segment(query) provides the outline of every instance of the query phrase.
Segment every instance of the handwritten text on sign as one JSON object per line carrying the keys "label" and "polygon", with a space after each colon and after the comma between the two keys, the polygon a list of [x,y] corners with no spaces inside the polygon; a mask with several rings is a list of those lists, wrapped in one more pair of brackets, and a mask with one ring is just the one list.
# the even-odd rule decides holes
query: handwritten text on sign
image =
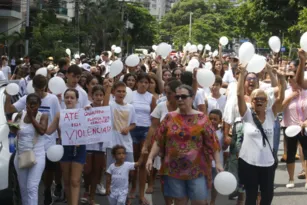
{"label": "handwritten text on sign", "polygon": [[100,107],[92,108],[88,110],[80,109],[65,109],[61,111],[60,120],[61,129],[62,145],[79,145],[92,144],[102,142],[106,142],[110,141],[112,136],[111,115],[110,107],[108,105],[104,107]]}

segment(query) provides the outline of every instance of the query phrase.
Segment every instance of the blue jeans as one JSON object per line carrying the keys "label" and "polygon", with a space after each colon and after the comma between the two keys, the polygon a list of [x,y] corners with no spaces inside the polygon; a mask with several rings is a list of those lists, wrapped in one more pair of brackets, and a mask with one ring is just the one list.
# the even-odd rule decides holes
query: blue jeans
{"label": "blue jeans", "polygon": [[281,130],[279,118],[277,117],[274,124],[274,129],[273,144],[273,150],[275,155],[277,155],[278,149],[279,149],[280,139],[280,130]]}

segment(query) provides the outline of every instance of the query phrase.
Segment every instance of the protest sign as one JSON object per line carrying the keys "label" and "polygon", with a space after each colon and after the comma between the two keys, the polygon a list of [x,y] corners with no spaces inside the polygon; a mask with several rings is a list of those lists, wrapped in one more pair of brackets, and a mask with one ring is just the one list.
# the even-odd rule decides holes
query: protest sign
{"label": "protest sign", "polygon": [[100,107],[92,108],[88,110],[82,109],[65,109],[61,111],[60,120],[61,131],[62,145],[81,145],[98,143],[111,141],[112,134],[111,115],[111,111],[109,106]]}

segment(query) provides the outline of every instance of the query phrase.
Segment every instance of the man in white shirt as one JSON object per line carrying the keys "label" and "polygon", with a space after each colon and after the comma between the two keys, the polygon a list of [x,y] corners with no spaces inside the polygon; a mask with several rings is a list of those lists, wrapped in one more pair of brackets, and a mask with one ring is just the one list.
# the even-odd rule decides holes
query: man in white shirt
{"label": "man in white shirt", "polygon": [[102,52],[101,57],[102,59],[102,63],[99,65],[103,65],[105,68],[105,73],[102,74],[104,75],[110,72],[110,67],[113,62],[113,61],[108,58],[110,57],[108,52],[107,51],[103,51],[105,52]]}

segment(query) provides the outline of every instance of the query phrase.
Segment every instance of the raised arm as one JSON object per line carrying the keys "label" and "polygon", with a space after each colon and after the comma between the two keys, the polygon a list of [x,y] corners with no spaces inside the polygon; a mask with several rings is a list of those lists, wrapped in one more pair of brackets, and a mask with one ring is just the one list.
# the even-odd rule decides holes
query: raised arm
{"label": "raised arm", "polygon": [[219,44],[219,52],[218,50],[219,54],[219,59],[222,64],[224,62],[222,56],[222,46],[223,45]]}
{"label": "raised arm", "polygon": [[157,70],[156,74],[158,79],[158,85],[160,93],[163,93],[164,91],[164,81],[162,79],[162,69],[163,59],[160,57],[158,57],[156,61],[158,65],[157,66]]}
{"label": "raised arm", "polygon": [[101,106],[108,106],[109,104],[111,93],[112,88],[113,84],[113,79],[110,78],[108,83],[107,88],[105,92],[105,94],[103,100],[103,105]]}
{"label": "raised arm", "polygon": [[238,104],[240,116],[242,116],[243,117],[247,109],[246,103],[244,97],[244,77],[246,73],[246,67],[244,67],[240,65],[239,67],[240,71],[237,87],[237,92]]}
{"label": "raised arm", "polygon": [[296,80],[299,86],[304,89],[307,89],[307,80],[304,79],[304,70],[306,59],[306,53],[303,49],[299,49],[298,51],[299,61],[299,66],[296,72]]}
{"label": "raised arm", "polygon": [[276,117],[278,113],[282,112],[284,97],[285,97],[285,93],[286,85],[284,68],[281,69],[283,70],[279,69],[277,72],[278,78],[278,95],[272,107],[273,112]]}
{"label": "raised arm", "polygon": [[11,104],[11,96],[9,95],[5,92],[6,94],[5,104],[4,109],[5,109],[5,113],[9,114],[12,113],[17,112],[17,110],[14,105]]}

